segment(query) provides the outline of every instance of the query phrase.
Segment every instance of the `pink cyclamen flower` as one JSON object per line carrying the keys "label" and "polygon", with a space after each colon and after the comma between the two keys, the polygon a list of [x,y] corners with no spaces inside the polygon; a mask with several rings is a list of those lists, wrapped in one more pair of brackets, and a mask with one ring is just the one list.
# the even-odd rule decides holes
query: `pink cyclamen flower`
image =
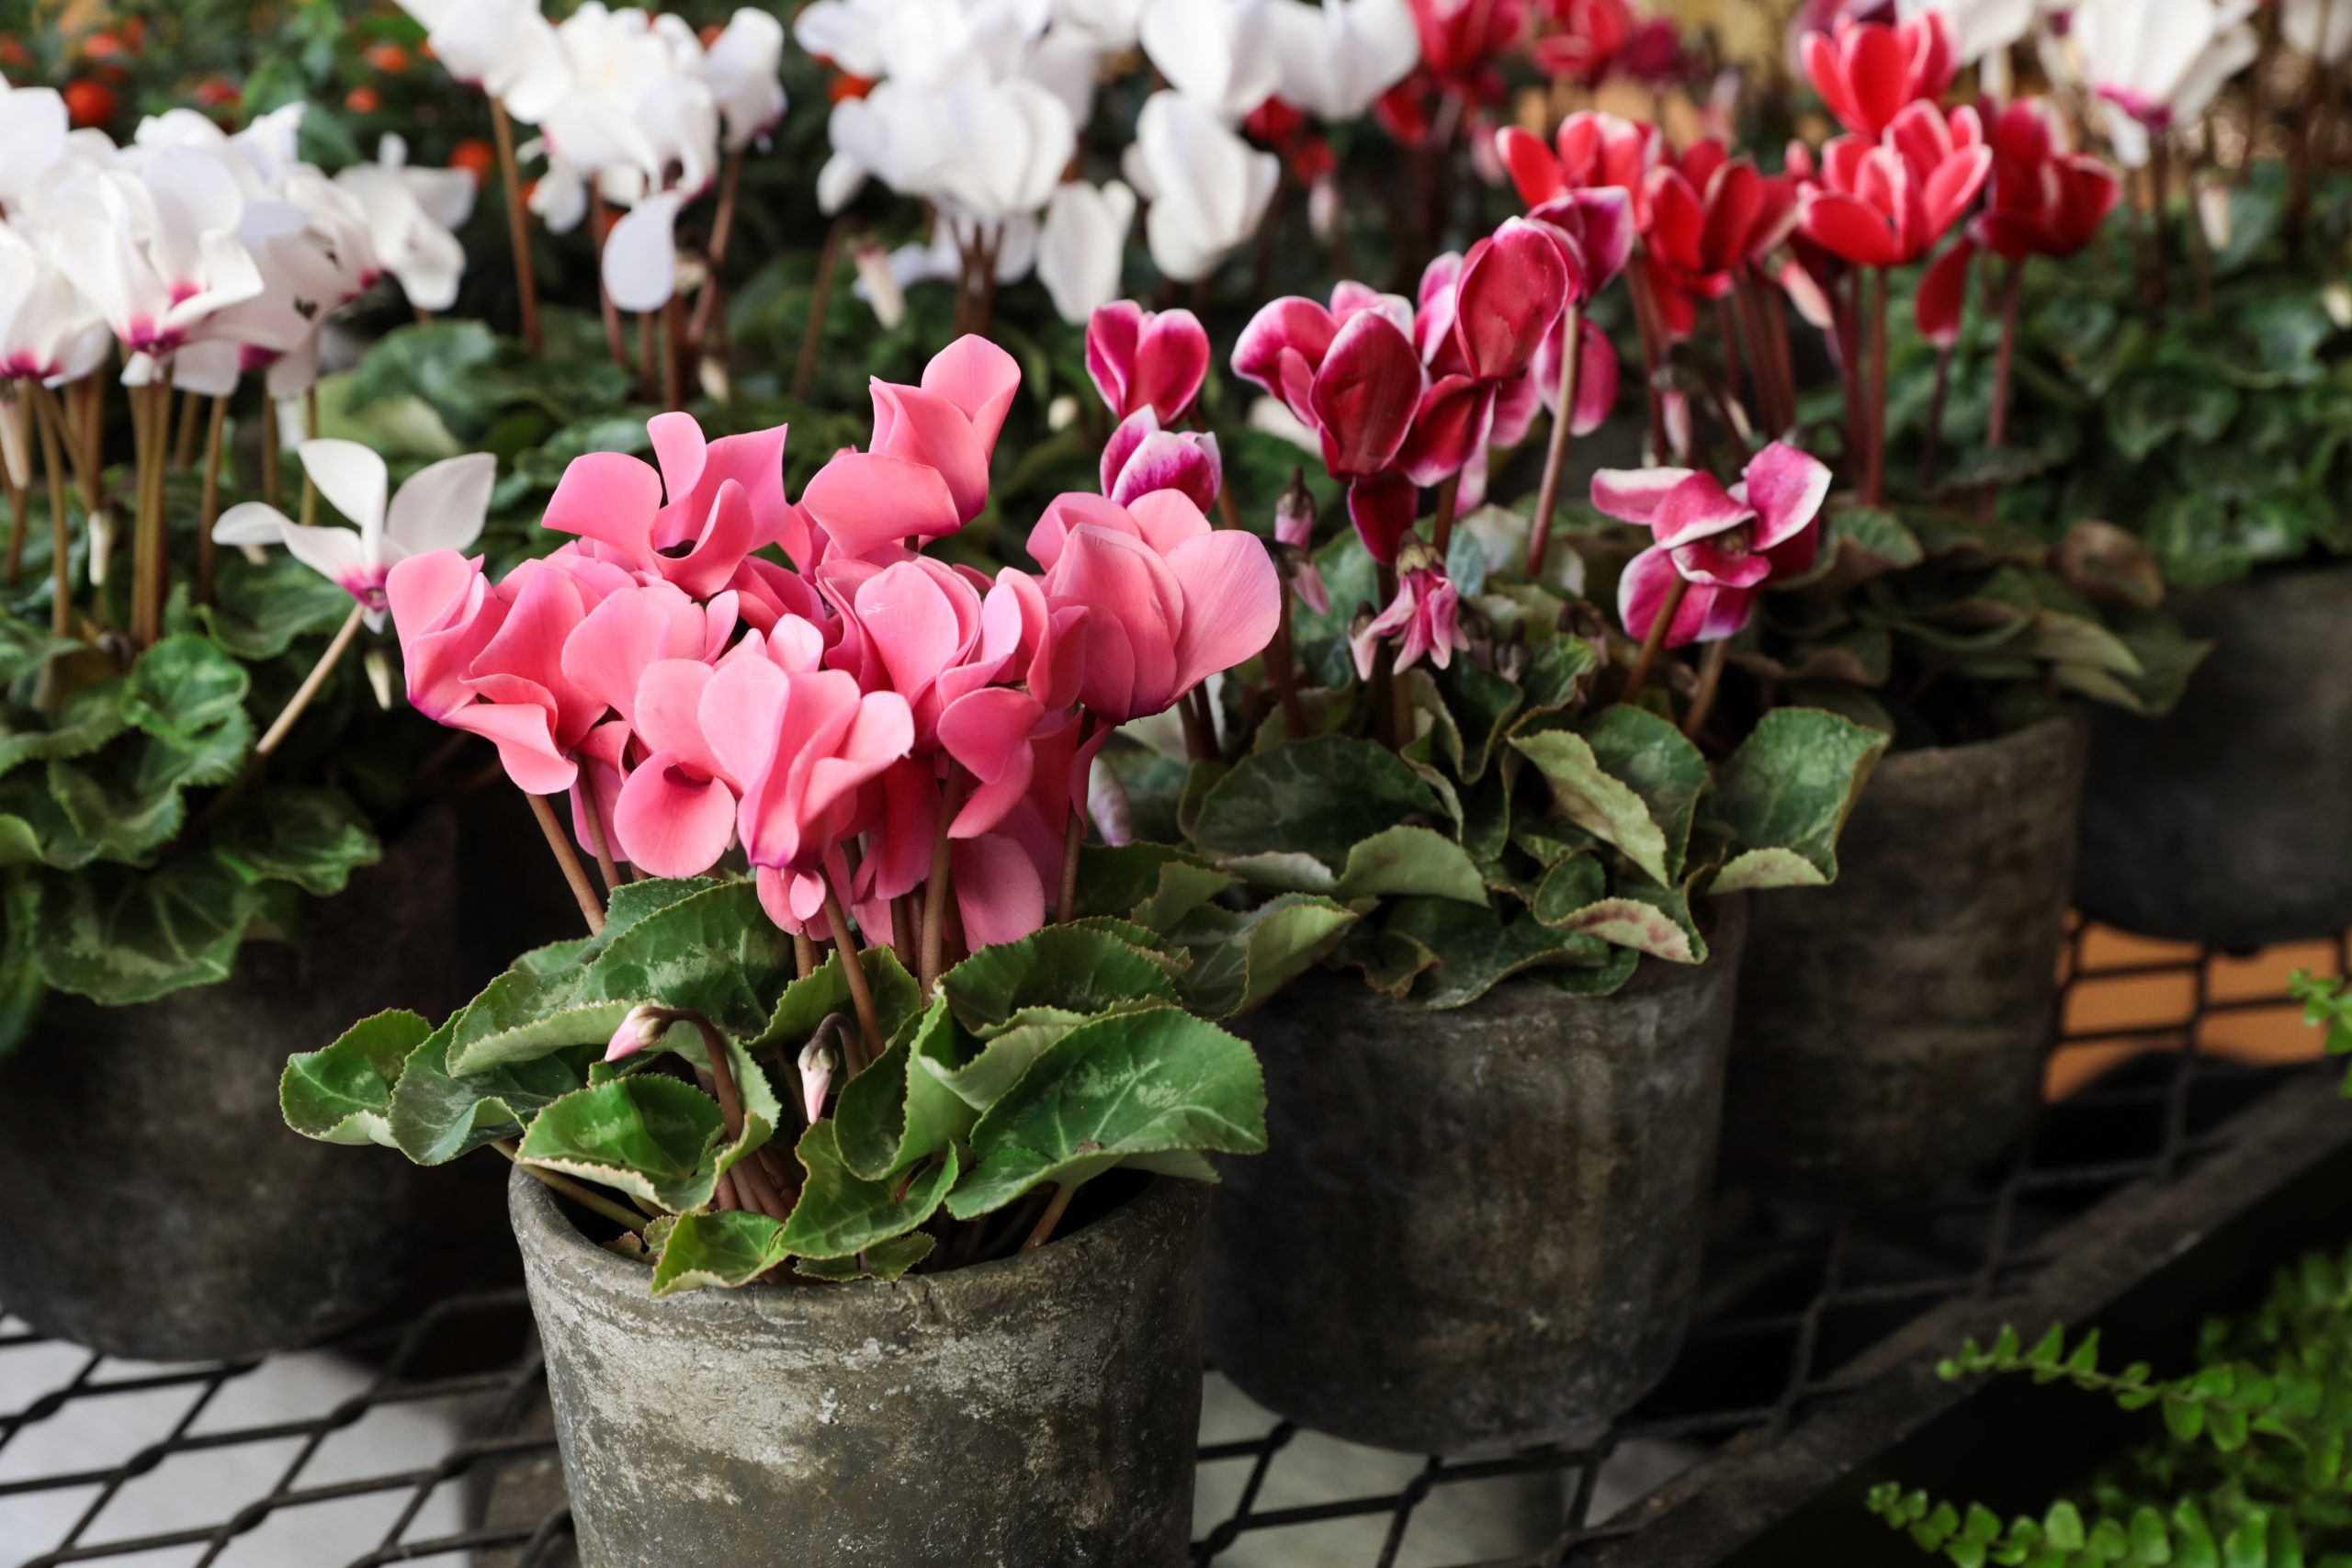
{"label": "pink cyclamen flower", "polygon": [[492,590],[480,558],[467,558],[452,548],[406,558],[390,567],[385,581],[385,596],[401,648],[407,696],[412,707],[430,720],[446,723],[450,714],[476,700],[465,682],[474,660],[498,632],[507,614],[507,604]]}
{"label": "pink cyclamen flower", "polygon": [[1330,609],[1328,591],[1312,553],[1316,510],[1312,494],[1305,487],[1302,476],[1296,476],[1277,502],[1273,532],[1278,544],[1297,553],[1289,579],[1290,590],[1316,615],[1327,615]]}
{"label": "pink cyclamen flower", "polygon": [[1092,311],[1084,340],[1089,375],[1115,418],[1125,420],[1148,407],[1163,427],[1173,427],[1191,406],[1204,382],[1211,355],[1207,333],[1191,310],[1148,311],[1130,300],[1118,300]]}
{"label": "pink cyclamen flower", "polygon": [[1221,458],[1214,434],[1164,430],[1155,411],[1147,405],[1119,423],[1106,446],[1100,463],[1102,492],[1124,506],[1155,490],[1178,490],[1204,511],[1215,505],[1223,482]]}
{"label": "pink cyclamen flower", "polygon": [[1868,140],[1879,137],[1909,104],[1940,98],[1951,85],[1958,68],[1946,19],[1937,12],[1928,11],[1894,25],[1859,21],[1849,15],[1838,17],[1829,32],[1815,32],[1804,38],[1803,51],[1806,72],[1834,117],[1852,134]]}
{"label": "pink cyclamen flower", "polygon": [[724,661],[704,687],[696,705],[698,725],[718,765],[743,784],[736,827],[752,864],[768,870],[821,874],[851,823],[863,785],[912,749],[913,716],[905,698],[891,692],[862,693],[855,679],[837,670],[788,674],[763,658]]}
{"label": "pink cyclamen flower", "polygon": [[494,743],[509,778],[528,794],[550,795],[570,790],[580,775],[576,751],[606,711],[605,704],[564,671],[564,647],[589,613],[589,603],[577,580],[566,571],[543,568],[512,572],[497,591],[508,606],[502,625],[473,659],[462,684],[481,700],[451,709],[440,717],[444,724],[481,735]]}
{"label": "pink cyclamen flower", "polygon": [[624,570],[658,576],[696,597],[707,597],[730,582],[752,550],[784,538],[794,527],[784,498],[782,468],[786,426],[707,443],[691,415],[671,412],[648,421],[660,468],[624,453],[596,452],[578,457],[568,466],[544,514],[544,526],[587,539]]}
{"label": "pink cyclamen flower", "polygon": [[1280,586],[1273,564],[1259,538],[1242,530],[1213,530],[1200,509],[1178,491],[1145,494],[1129,509],[1099,496],[1070,495],[1058,499],[1030,536],[1029,550],[1047,570],[1044,587],[1049,604],[1089,611],[1076,628],[1080,699],[1099,723],[1114,725],[1162,712],[1208,676],[1257,656],[1272,638],[1280,615]]}
{"label": "pink cyclamen flower", "polygon": [[978,514],[988,502],[989,457],[1021,378],[1018,365],[1005,351],[985,339],[968,333],[931,360],[917,388],[873,380],[874,434],[866,452],[839,452],[809,483],[800,504],[825,533],[831,554],[859,558],[916,540],[951,535]]}
{"label": "pink cyclamen flower", "polygon": [[1628,565],[1620,583],[1620,615],[1629,637],[1645,637],[1681,581],[1687,584],[1664,641],[1668,648],[1730,637],[1746,625],[1758,593],[1772,579],[1796,574],[1811,565],[1818,547],[1818,516],[1831,480],[1827,467],[1789,445],[1775,442],[1750,459],[1741,481],[1727,490],[1711,475],[1685,469],[1602,470],[1593,478],[1592,502],[1604,514],[1651,529],[1656,542]]}
{"label": "pink cyclamen flower", "polygon": [[1437,669],[1449,667],[1453,650],[1469,646],[1459,626],[1459,594],[1433,550],[1415,538],[1408,542],[1398,559],[1399,577],[1397,592],[1387,606],[1351,635],[1350,644],[1360,679],[1371,680],[1377,645],[1392,637],[1399,643],[1394,669],[1401,672],[1426,656]]}

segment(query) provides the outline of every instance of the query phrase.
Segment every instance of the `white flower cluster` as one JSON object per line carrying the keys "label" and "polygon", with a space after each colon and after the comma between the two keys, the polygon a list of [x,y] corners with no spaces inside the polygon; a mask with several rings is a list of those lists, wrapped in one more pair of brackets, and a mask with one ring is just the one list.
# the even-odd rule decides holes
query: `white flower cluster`
{"label": "white flower cluster", "polygon": [[[1275,96],[1329,123],[1354,119],[1419,62],[1419,40],[1405,0],[816,0],[797,19],[794,35],[806,50],[874,86],[834,106],[830,126],[833,154],[820,177],[820,204],[837,213],[870,178],[931,204],[940,219],[932,243],[894,257],[897,282],[960,275],[970,261],[992,262],[1001,282],[1036,271],[1063,316],[1076,322],[1121,293],[1121,256],[1139,202],[1148,203],[1145,235],[1161,274],[1182,283],[1204,278],[1259,230],[1282,173],[1275,155],[1253,148],[1235,129],[1244,118]],[[1125,178],[1096,185],[1073,176],[1080,130],[1092,118],[1096,82],[1134,59],[1137,46],[1168,85],[1147,97],[1121,165]]]}
{"label": "white flower cluster", "polygon": [[95,373],[119,343],[130,385],[155,380],[166,362],[180,389],[216,396],[233,389],[243,372],[265,367],[272,395],[291,396],[316,378],[319,333],[326,317],[390,274],[421,310],[453,304],[466,258],[453,232],[469,216],[476,190],[468,173],[408,167],[401,141],[387,137],[377,162],[327,176],[296,153],[302,106],[288,106],[232,136],[197,111],[178,108],[143,121],[125,147],[96,130],[69,130],[66,107],[54,90],[0,87],[0,378],[62,384]]}
{"label": "white flower cluster", "polygon": [[435,55],[457,79],[482,87],[514,119],[539,129],[539,138],[520,152],[547,159],[530,205],[552,231],[568,231],[588,216],[592,195],[628,211],[605,244],[605,289],[622,310],[659,310],[676,290],[674,225],[679,209],[714,184],[723,157],[765,140],[783,117],[787,104],[778,76],[785,39],[781,23],[764,10],[741,9],[708,45],[679,17],[588,0],[560,25],[548,23],[536,0],[400,0],[404,9],[425,27]]}

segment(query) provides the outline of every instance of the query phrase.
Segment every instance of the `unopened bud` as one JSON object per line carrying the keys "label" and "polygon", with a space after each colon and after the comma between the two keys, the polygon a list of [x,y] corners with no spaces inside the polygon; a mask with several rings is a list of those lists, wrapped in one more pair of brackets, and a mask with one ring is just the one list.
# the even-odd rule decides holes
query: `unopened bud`
{"label": "unopened bud", "polygon": [[2340,329],[2352,328],[2352,288],[2340,281],[2326,285],[2322,293],[2323,306],[2330,319]]}
{"label": "unopened bud", "polygon": [[667,1012],[650,1004],[639,1004],[631,1009],[611,1037],[604,1059],[607,1062],[618,1061],[659,1043],[671,1021]]}
{"label": "unopened bud", "polygon": [[867,300],[880,326],[886,331],[893,331],[904,321],[907,305],[901,285],[894,271],[889,253],[877,243],[870,240],[858,242],[853,248],[853,259],[858,280],[856,292]]}
{"label": "unopened bud", "polygon": [[1063,394],[1053,399],[1047,408],[1047,425],[1049,430],[1057,433],[1069,428],[1076,423],[1080,413],[1080,402],[1074,395]]}
{"label": "unopened bud", "polygon": [[1317,509],[1313,494],[1305,482],[1303,469],[1295,468],[1292,479],[1276,502],[1274,532],[1277,542],[1301,549],[1311,548]]}
{"label": "unopened bud", "polygon": [[387,651],[380,648],[370,648],[365,656],[364,666],[371,690],[381,711],[391,711],[398,680]]}
{"label": "unopened bud", "polygon": [[[837,1053],[827,1043],[829,1029],[821,1025],[819,1032],[800,1052],[797,1064],[801,1078],[805,1109],[808,1122],[812,1124],[821,1117],[826,1098],[837,1064]],[[829,1017],[828,1025],[835,1025],[835,1019]]]}
{"label": "unopened bud", "polygon": [[94,590],[103,588],[108,561],[117,532],[114,513],[110,507],[102,507],[91,516],[88,536],[87,581]]}

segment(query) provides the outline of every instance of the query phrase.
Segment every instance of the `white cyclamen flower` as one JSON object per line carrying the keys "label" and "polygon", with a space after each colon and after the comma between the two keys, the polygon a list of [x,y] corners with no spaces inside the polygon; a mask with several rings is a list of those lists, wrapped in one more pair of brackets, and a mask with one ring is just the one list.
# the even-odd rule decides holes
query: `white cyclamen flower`
{"label": "white cyclamen flower", "polygon": [[2104,108],[2109,139],[2120,161],[2132,167],[2146,164],[2151,138],[2200,118],[2226,82],[2255,60],[2260,48],[2248,18],[2256,8],[2252,0],[2085,0],[2071,12],[2069,39],[2077,51],[2083,77]]}
{"label": "white cyclamen flower", "polygon": [[1165,91],[1152,95],[1138,116],[1137,139],[1125,154],[1127,179],[1149,203],[1145,234],[1155,261],[1166,276],[1181,283],[1205,277],[1228,254],[1256,233],[1278,184],[1281,164],[1273,154],[1254,150],[1205,108],[1177,93]]}
{"label": "white cyclamen flower", "polygon": [[378,162],[347,167],[334,177],[335,186],[350,195],[364,211],[369,242],[381,269],[393,275],[413,306],[434,311],[447,310],[455,301],[467,258],[455,232],[469,219],[477,191],[473,175],[463,170],[413,167],[406,164],[406,144],[401,137],[388,134],[379,144]]}
{"label": "white cyclamen flower", "polygon": [[386,615],[385,581],[392,566],[413,555],[469,547],[481,532],[495,477],[496,458],[489,454],[470,454],[435,463],[413,476],[387,503],[388,470],[382,458],[368,447],[347,441],[325,439],[301,443],[297,453],[321,495],[358,527],[304,526],[263,502],[245,502],[231,508],[215,525],[213,538],[220,544],[239,546],[283,543],[297,558],[348,592],[364,608],[370,629],[380,629]]}
{"label": "white cyclamen flower", "polygon": [[1120,298],[1123,254],[1136,206],[1134,191],[1115,179],[1099,186],[1078,180],[1057,186],[1047,205],[1038,246],[1036,270],[1062,319],[1075,325],[1087,322],[1095,310]]}
{"label": "white cyclamen flower", "polygon": [[111,346],[107,322],[50,256],[0,222],[0,379],[37,378],[51,385],[77,379],[103,365]]}
{"label": "white cyclamen flower", "polygon": [[2352,51],[2352,0],[2283,0],[2280,18],[2284,39],[2295,51],[2331,64],[2341,64]]}
{"label": "white cyclamen flower", "polygon": [[480,87],[517,119],[535,125],[564,91],[566,65],[554,31],[540,12],[538,0],[398,0],[402,9],[428,29],[427,41],[436,58],[455,80]]}
{"label": "white cyclamen flower", "polygon": [[1382,95],[1409,74],[1420,59],[1419,34],[1406,0],[1322,0],[1319,6],[1302,0],[1268,0],[1272,49],[1280,68],[1280,96],[1287,102],[1332,124],[1360,119]]}
{"label": "white cyclamen flower", "polygon": [[1150,0],[1140,24],[1141,47],[1171,87],[1226,123],[1235,123],[1260,107],[1282,86],[1283,69],[1275,52],[1266,0]]}
{"label": "white cyclamen flower", "polygon": [[785,117],[788,100],[778,75],[786,36],[781,23],[766,12],[747,7],[739,9],[708,50],[706,59],[707,78],[724,119],[726,148],[737,152],[767,137]]}

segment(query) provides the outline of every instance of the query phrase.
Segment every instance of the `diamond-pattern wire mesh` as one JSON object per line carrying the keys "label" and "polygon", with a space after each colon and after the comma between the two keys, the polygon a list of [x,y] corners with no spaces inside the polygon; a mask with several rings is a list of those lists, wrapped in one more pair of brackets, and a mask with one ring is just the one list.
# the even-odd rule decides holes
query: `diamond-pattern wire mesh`
{"label": "diamond-pattern wire mesh", "polygon": [[[1639,1529],[1639,1512],[1623,1506],[1724,1444],[1770,1442],[1840,1389],[1840,1371],[1873,1344],[1939,1304],[2021,1284],[2046,1262],[2051,1233],[2129,1181],[2177,1177],[2230,1141],[2234,1115],[2307,1064],[2311,1044],[2283,991],[2289,967],[2346,971],[2342,940],[2246,960],[2078,931],[2069,943],[2066,1019],[2051,1060],[2053,1107],[2007,1168],[1921,1202],[1869,1212],[1792,1206],[1723,1193],[1699,1321],[1666,1384],[1589,1444],[1478,1461],[1416,1460],[1346,1449],[1257,1412],[1228,1393],[1213,1401],[1200,1454],[1202,1504],[1195,1564],[1364,1564],[1366,1568],[1569,1568]],[[410,1320],[353,1335],[334,1347],[346,1392],[292,1417],[279,1410],[241,1419],[233,1408],[248,1384],[307,1372],[303,1358],[157,1368],[76,1351],[0,1316],[0,1389],[17,1401],[28,1384],[11,1360],[39,1354],[56,1372],[40,1393],[0,1411],[0,1561],[30,1568],[81,1562],[236,1567],[245,1548],[334,1504],[336,1540],[271,1561],[370,1564],[424,1562],[499,1568],[567,1568],[574,1561],[542,1394],[542,1369],[519,1286],[446,1297]],[[155,1528],[151,1512],[123,1528],[124,1495],[164,1469],[233,1454],[247,1489],[207,1495],[197,1518]],[[415,1462],[371,1468],[326,1459],[337,1438],[406,1412],[440,1415]],[[68,1421],[96,1429],[135,1405],[154,1432],[105,1464],[80,1464],[49,1438]],[[1463,1530],[1463,1517],[1516,1510],[1521,1537],[1498,1556],[1492,1517]]]}

